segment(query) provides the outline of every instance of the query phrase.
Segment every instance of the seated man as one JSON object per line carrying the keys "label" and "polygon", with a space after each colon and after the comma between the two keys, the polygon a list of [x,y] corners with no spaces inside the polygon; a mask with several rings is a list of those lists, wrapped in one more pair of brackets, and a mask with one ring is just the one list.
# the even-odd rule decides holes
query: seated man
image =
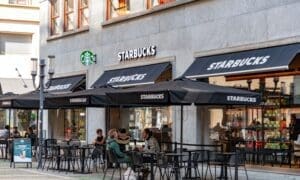
{"label": "seated man", "polygon": [[9,137],[10,132],[9,129],[10,129],[9,125],[6,125],[4,130],[3,131],[2,133],[1,131],[0,138],[3,139],[7,140]]}
{"label": "seated man", "polygon": [[19,130],[18,132],[18,128],[16,125],[14,128],[13,126],[13,131],[11,135],[12,138],[20,138],[21,136]]}

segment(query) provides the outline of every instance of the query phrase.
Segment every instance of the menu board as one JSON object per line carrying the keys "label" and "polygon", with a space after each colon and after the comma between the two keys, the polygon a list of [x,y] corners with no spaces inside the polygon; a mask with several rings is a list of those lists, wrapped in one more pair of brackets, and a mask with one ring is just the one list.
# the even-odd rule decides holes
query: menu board
{"label": "menu board", "polygon": [[27,163],[32,162],[32,154],[31,139],[27,138],[15,138],[13,142],[13,162],[20,163]]}

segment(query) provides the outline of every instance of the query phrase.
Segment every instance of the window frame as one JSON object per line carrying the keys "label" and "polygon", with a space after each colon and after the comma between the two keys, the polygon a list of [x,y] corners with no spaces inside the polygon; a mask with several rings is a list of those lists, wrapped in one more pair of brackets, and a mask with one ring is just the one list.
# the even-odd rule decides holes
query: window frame
{"label": "window frame", "polygon": [[77,27],[78,29],[89,26],[89,20],[87,25],[83,25],[83,23],[82,19],[84,16],[84,12],[87,8],[89,12],[89,0],[87,0],[87,5],[85,6],[82,5],[85,4],[81,2],[85,0],[78,0],[78,22]]}
{"label": "window frame", "polygon": [[[55,35],[59,34],[59,32],[55,32],[56,27],[55,25],[55,21],[60,18],[59,7],[59,1],[57,0],[55,1],[50,1],[50,35]],[[56,15],[55,11],[56,13],[55,8],[59,9],[58,10],[57,12],[58,12]]]}
{"label": "window frame", "polygon": [[[118,0],[118,7],[114,7],[111,0],[106,0],[106,20],[108,20],[112,19],[112,9],[113,7],[115,11],[119,14],[123,14],[124,16],[126,13],[126,9],[127,11],[128,5],[127,7],[128,0]],[[120,6],[120,4],[125,4],[122,6]],[[119,15],[121,16],[123,15]]]}
{"label": "window frame", "polygon": [[[127,9],[127,5],[126,4],[129,3],[130,0],[118,0],[119,2],[117,3],[119,3],[118,7],[114,7],[112,3],[112,0],[106,0],[106,18],[105,16],[106,21],[116,18],[117,17],[112,17],[112,9],[113,9],[119,14],[118,17],[125,16],[128,14],[124,13]],[[144,11],[146,11],[155,7],[174,2],[178,1],[176,0],[158,0],[159,5],[153,6],[152,0],[143,0],[146,4],[146,10],[141,10],[141,12]],[[123,5],[125,3],[125,6],[121,7],[120,4],[121,1]]]}
{"label": "window frame", "polygon": [[70,0],[72,1],[73,1],[73,7],[71,11],[68,11],[69,0],[64,0],[64,6],[63,17],[64,15],[63,24],[64,24],[63,27],[63,31],[66,32],[75,30],[75,26],[76,27],[75,25],[73,29],[69,29],[69,15],[72,14],[73,14],[74,18],[75,17],[74,4],[74,0]]}

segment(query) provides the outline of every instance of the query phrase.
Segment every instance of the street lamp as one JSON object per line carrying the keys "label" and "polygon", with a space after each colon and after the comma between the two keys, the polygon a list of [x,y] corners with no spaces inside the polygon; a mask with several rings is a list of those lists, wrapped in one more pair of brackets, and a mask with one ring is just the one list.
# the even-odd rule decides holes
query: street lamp
{"label": "street lamp", "polygon": [[[39,78],[40,76],[39,86],[37,87],[35,82],[37,74],[37,58],[31,58],[32,64],[32,69],[31,73],[33,81],[33,84],[35,89],[39,88],[39,103],[40,101],[39,108],[39,119],[40,117],[39,124],[39,144],[38,163],[38,168],[41,168],[42,166],[42,154],[43,134],[43,119],[44,101],[44,89],[50,88],[49,87],[51,83],[48,83],[45,87],[44,83],[45,73],[45,61],[44,59],[40,59],[39,64]],[[48,57],[48,66],[49,82],[51,82],[51,80],[54,74],[54,71],[53,62],[56,56],[50,55]]]}

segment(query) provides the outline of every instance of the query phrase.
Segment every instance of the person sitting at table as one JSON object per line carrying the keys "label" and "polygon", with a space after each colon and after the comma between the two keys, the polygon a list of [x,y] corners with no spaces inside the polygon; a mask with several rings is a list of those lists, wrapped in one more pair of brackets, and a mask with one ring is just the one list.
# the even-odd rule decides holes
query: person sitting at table
{"label": "person sitting at table", "polygon": [[126,129],[122,128],[118,130],[117,129],[118,134],[118,138],[116,140],[119,145],[122,152],[124,152],[126,149],[126,144],[129,144],[130,140],[130,136],[127,134]]}
{"label": "person sitting at table", "polygon": [[26,130],[28,131],[25,133],[25,138],[30,138],[31,140],[31,145],[34,146],[36,141],[36,137],[37,137],[35,133],[34,134],[33,129],[34,128],[30,127]]}
{"label": "person sitting at table", "polygon": [[100,145],[104,145],[105,143],[105,136],[104,138],[102,129],[97,129],[96,132],[97,136],[94,141],[94,144],[95,146]]}
{"label": "person sitting at table", "polygon": [[3,139],[7,140],[9,137],[10,132],[9,131],[9,125],[6,125],[4,130],[3,131],[0,136],[1,139]]}
{"label": "person sitting at table", "polygon": [[18,127],[14,126],[16,127],[13,127],[13,131],[11,135],[12,138],[20,138],[21,136],[19,130],[18,132]]}
{"label": "person sitting at table", "polygon": [[140,149],[140,151],[152,153],[156,153],[161,151],[160,150],[159,144],[156,138],[153,136],[151,131],[149,131],[151,130],[147,128],[143,131],[142,135],[145,142],[145,146]]}
{"label": "person sitting at table", "polygon": [[112,150],[120,161],[125,163],[129,163],[131,162],[129,157],[124,153],[122,152],[118,143],[117,142],[118,137],[118,133],[117,129],[111,129],[110,131],[109,129],[108,135],[109,137],[107,139],[107,148],[108,150]]}
{"label": "person sitting at table", "polygon": [[92,159],[100,158],[102,156],[100,155],[104,155],[104,151],[103,153],[105,142],[105,136],[104,138],[102,129],[97,129],[96,131],[97,137],[95,139],[93,143],[95,146],[95,148],[92,153]]}

